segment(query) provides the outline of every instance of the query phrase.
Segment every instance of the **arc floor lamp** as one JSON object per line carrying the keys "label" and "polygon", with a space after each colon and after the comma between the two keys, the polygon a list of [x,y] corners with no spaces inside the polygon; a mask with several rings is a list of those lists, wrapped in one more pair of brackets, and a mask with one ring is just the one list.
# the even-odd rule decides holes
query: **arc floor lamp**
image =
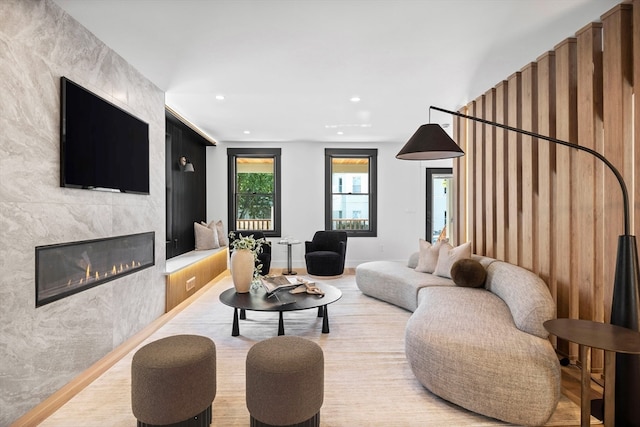
{"label": "arc floor lamp", "polygon": [[[624,234],[619,236],[618,243],[610,323],[640,332],[639,292],[638,261],[636,238],[630,232],[629,200],[627,187],[622,176],[615,166],[601,154],[589,148],[517,128],[433,106],[430,109],[526,135],[589,153],[604,163],[617,178],[622,192],[624,217]],[[640,391],[640,355],[616,354],[616,363],[615,393],[616,399],[616,424],[628,419],[630,425],[636,425],[640,420],[640,406],[637,402]],[[418,129],[396,156],[396,158],[406,160],[432,160],[458,157],[465,154],[460,148],[438,124],[424,124]]]}

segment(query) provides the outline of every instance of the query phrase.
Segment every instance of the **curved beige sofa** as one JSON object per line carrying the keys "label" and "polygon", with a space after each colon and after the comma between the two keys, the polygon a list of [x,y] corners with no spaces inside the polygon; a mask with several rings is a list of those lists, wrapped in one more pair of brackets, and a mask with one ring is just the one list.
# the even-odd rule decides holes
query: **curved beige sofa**
{"label": "curved beige sofa", "polygon": [[408,263],[389,261],[377,261],[361,264],[356,269],[356,283],[363,293],[404,308],[413,312],[406,327],[405,350],[410,367],[421,384],[433,393],[466,409],[507,422],[524,425],[544,425],[556,408],[560,395],[560,364],[543,325],[544,321],[555,318],[555,305],[546,285],[538,276],[523,268],[490,258],[472,255],[488,270],[484,288],[470,288],[458,287],[449,279],[415,271],[418,253],[412,255]]}

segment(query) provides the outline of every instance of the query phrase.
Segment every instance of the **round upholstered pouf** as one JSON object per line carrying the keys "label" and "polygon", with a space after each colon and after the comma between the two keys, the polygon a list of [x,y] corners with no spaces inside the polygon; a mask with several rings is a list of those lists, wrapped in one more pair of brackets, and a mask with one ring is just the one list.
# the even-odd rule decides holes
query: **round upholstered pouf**
{"label": "round upholstered pouf", "polygon": [[322,350],[319,345],[307,339],[293,336],[279,336],[256,343],[248,352],[246,363],[246,397],[247,407],[251,416],[250,426],[290,426],[303,427],[319,426],[320,417],[319,412],[323,402],[324,388],[324,358]]}
{"label": "round upholstered pouf", "polygon": [[216,350],[213,341],[206,337],[194,335],[175,335],[152,342],[139,349],[134,355],[131,368],[132,411],[138,422],[138,426],[182,426],[207,426],[211,424],[211,406],[216,393]]}

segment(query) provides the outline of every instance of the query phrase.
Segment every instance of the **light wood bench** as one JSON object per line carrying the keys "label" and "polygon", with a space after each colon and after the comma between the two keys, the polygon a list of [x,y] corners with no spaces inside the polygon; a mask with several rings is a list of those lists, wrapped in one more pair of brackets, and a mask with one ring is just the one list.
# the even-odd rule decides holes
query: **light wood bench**
{"label": "light wood bench", "polygon": [[228,262],[228,247],[222,247],[217,249],[193,251],[174,257],[166,261],[165,271],[166,279],[166,305],[165,312],[168,312],[192,295],[212,280],[227,270]]}

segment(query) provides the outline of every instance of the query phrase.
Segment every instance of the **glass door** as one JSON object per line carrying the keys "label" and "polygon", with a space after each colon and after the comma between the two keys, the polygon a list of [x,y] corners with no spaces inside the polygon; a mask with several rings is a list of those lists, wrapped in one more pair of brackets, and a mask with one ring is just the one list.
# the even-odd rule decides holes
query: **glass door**
{"label": "glass door", "polygon": [[426,168],[426,235],[425,240],[435,243],[439,240],[447,240],[454,243],[452,220],[452,210],[453,199],[452,195],[453,185],[453,175],[452,168]]}

